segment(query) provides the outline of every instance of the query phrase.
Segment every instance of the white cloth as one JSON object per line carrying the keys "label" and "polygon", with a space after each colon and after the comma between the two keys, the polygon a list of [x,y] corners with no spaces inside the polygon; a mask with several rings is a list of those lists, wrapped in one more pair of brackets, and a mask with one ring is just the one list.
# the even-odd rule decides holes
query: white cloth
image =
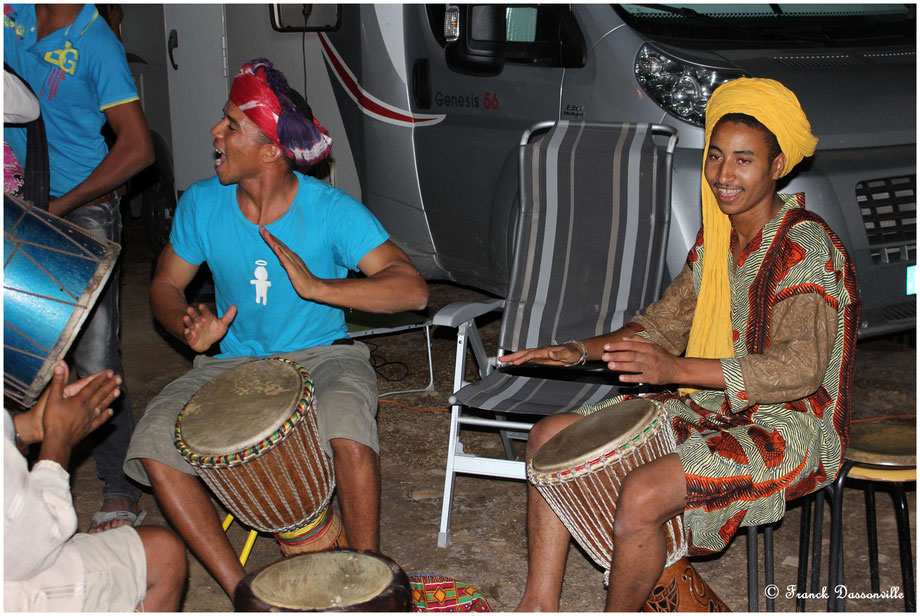
{"label": "white cloth", "polygon": [[146,591],[146,563],[143,544],[134,528],[122,527],[96,535],[75,535],[77,518],[69,488],[69,474],[58,463],[47,460],[38,461],[30,473],[25,459],[15,446],[15,428],[9,413],[4,414],[4,611],[131,611],[143,598]]}
{"label": "white cloth", "polygon": [[4,123],[24,123],[32,121],[39,117],[40,111],[38,100],[19,78],[4,70],[4,102],[3,107]]}

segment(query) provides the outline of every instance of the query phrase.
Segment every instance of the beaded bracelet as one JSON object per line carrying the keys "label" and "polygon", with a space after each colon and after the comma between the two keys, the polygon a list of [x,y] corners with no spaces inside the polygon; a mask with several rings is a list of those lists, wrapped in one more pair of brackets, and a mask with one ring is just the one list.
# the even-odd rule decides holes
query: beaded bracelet
{"label": "beaded bracelet", "polygon": [[567,367],[583,365],[586,363],[588,352],[586,346],[582,342],[578,340],[573,339],[565,342],[564,345],[567,344],[572,343],[577,345],[581,348],[582,352],[581,356],[578,361],[568,364]]}

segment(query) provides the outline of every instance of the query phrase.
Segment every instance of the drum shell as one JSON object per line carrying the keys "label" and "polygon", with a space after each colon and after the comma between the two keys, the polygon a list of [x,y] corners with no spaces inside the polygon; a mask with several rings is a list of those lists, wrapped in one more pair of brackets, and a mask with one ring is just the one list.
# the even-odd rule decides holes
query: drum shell
{"label": "drum shell", "polygon": [[[559,472],[542,473],[534,469],[532,459],[527,468],[528,480],[541,494],[569,531],[575,540],[599,566],[609,571],[613,552],[613,528],[616,512],[616,505],[622,485],[628,473],[639,466],[676,451],[676,443],[672,427],[663,408],[653,402],[657,406],[656,421],[652,426],[640,425],[635,432],[649,434],[640,443],[634,443],[620,451],[609,451],[606,457]],[[670,566],[686,555],[688,544],[682,514],[665,523],[665,534],[668,554],[665,566]],[[616,412],[611,408],[608,412]]]}
{"label": "drum shell", "polygon": [[320,446],[315,408],[312,401],[302,420],[286,438],[258,456],[233,464],[208,466],[187,459],[224,505],[247,526],[261,532],[280,533],[302,527],[314,519],[330,502],[334,486],[334,473],[331,462]]}
{"label": "drum shell", "polygon": [[77,226],[14,197],[4,195],[4,393],[24,406],[32,405],[50,379],[54,366],[68,351],[114,268],[120,249],[119,245],[91,234]]}
{"label": "drum shell", "polygon": [[[234,610],[241,612],[314,612],[322,611],[343,612],[409,612],[411,607],[411,589],[407,575],[395,562],[385,556],[347,550],[340,550],[333,552],[303,554],[273,562],[246,576],[238,583],[234,596]],[[345,606],[333,606],[283,607],[270,604],[256,595],[253,589],[253,582],[259,575],[282,563],[288,563],[301,559],[327,558],[329,554],[353,554],[360,558],[372,558],[385,564],[392,575],[392,580],[382,592],[366,601]],[[305,578],[304,583],[309,584],[310,580]]]}

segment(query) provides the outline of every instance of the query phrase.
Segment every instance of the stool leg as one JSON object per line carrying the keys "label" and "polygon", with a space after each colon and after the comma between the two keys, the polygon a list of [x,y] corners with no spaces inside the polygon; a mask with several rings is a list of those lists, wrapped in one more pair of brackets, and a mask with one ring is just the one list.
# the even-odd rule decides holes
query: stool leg
{"label": "stool leg", "polygon": [[843,584],[842,516],[843,485],[850,468],[854,465],[854,461],[847,461],[840,469],[838,476],[833,485],[831,534],[830,549],[828,601],[828,611],[845,611],[845,598],[837,599],[836,594],[837,587]]}
{"label": "stool leg", "polygon": [[254,544],[258,534],[256,530],[250,530],[249,534],[242,550],[239,558],[241,565],[245,566]]}
{"label": "stool leg", "polygon": [[823,531],[823,525],[825,494],[826,490],[832,492],[832,488],[829,486],[817,493],[815,497],[814,528],[812,547],[812,569],[811,592],[815,593],[819,592],[821,565],[821,555]]}
{"label": "stool leg", "polygon": [[749,526],[747,529],[747,545],[748,567],[748,612],[759,612],[758,601],[758,565],[757,526]]}
{"label": "stool leg", "polygon": [[[769,524],[764,527],[764,557],[765,579],[765,588],[774,584],[773,537],[773,532],[774,528],[773,524]],[[774,597],[768,595],[765,599],[766,611],[771,612],[775,611]]]}
{"label": "stool leg", "polygon": [[903,483],[896,483],[894,486],[897,499],[897,520],[899,547],[902,576],[904,586],[905,608],[908,613],[916,613],[916,601],[914,581],[912,553],[910,535],[908,504]]}
{"label": "stool leg", "polygon": [[234,519],[234,516],[231,514],[227,514],[222,524],[222,529],[225,533],[229,527]]}
{"label": "stool leg", "polygon": [[875,593],[879,593],[880,589],[878,551],[877,526],[875,503],[875,491],[873,483],[869,481],[865,490],[866,518],[869,554],[871,592]]}
{"label": "stool leg", "polygon": [[810,529],[811,505],[814,495],[810,494],[803,499],[801,514],[799,546],[796,591],[803,596],[796,598],[796,612],[805,612],[805,599],[804,594],[807,589],[808,563],[808,549]]}

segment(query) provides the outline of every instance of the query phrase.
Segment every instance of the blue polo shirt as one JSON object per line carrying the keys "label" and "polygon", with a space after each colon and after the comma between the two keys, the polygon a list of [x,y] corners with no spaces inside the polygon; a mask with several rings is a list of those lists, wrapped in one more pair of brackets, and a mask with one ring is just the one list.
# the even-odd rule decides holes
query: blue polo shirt
{"label": "blue polo shirt", "polygon": [[[104,110],[138,99],[136,88],[128,68],[123,47],[107,24],[92,4],[86,4],[72,24],[50,34],[38,42],[34,4],[6,4],[4,8],[4,59],[32,88],[39,100],[49,145],[50,194],[57,197],[64,194],[86,179],[109,152],[100,131],[106,120]],[[5,127],[4,137],[20,161],[26,161],[26,132],[24,128]]]}

